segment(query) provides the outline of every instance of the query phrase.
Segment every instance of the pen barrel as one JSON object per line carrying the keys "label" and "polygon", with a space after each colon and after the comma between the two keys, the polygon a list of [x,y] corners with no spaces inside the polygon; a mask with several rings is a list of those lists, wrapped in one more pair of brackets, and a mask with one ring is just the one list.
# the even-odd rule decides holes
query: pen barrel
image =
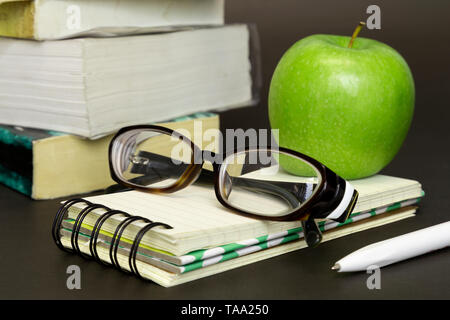
{"label": "pen barrel", "polygon": [[431,227],[416,231],[370,245],[362,248],[354,252],[337,262],[340,267],[339,272],[363,271],[375,267],[382,267],[388,265],[420,255],[450,246],[450,222],[446,222]]}

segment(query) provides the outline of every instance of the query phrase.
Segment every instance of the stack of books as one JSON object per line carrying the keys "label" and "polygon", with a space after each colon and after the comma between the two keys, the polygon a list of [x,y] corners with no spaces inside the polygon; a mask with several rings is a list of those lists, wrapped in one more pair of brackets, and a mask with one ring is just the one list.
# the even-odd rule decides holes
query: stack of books
{"label": "stack of books", "polygon": [[205,122],[202,129],[219,128],[218,117],[210,112],[252,105],[256,103],[257,63],[257,36],[253,28],[244,24],[224,25],[224,0],[179,0],[173,1],[151,0],[141,1],[83,0],[10,1],[0,0],[0,182],[36,199],[47,199],[67,196],[105,188],[112,183],[108,172],[107,147],[113,133],[127,125],[174,122],[173,128],[192,129],[193,120]]}

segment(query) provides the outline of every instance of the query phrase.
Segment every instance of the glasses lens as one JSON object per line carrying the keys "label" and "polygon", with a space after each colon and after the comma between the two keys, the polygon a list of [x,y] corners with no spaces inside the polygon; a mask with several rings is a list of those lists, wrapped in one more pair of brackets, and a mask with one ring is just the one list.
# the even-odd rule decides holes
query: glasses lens
{"label": "glasses lens", "polygon": [[140,129],[126,132],[117,138],[114,150],[112,154],[116,174],[123,180],[137,186],[151,188],[164,188],[169,187],[177,182],[193,161],[193,151],[189,142],[172,135],[154,130]]}
{"label": "glasses lens", "polygon": [[219,183],[222,196],[226,202],[233,207],[252,214],[277,217],[287,215],[303,206],[314,194],[321,181],[321,177],[319,171],[305,160],[289,154],[273,150],[251,150],[233,154],[226,158],[220,170],[220,179]]}

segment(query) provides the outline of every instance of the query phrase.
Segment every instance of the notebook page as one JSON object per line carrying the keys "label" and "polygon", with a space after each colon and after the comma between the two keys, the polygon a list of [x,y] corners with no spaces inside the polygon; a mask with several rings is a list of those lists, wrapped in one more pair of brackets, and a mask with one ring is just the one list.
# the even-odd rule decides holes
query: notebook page
{"label": "notebook page", "polygon": [[[234,213],[221,205],[216,198],[213,186],[208,187],[192,185],[173,194],[153,194],[136,191],[130,191],[85,198],[94,203],[100,203],[114,209],[120,210],[155,221],[159,221],[171,225],[173,229],[158,228],[155,232],[167,236],[167,240],[175,243],[179,240],[184,241],[188,238],[205,238],[207,242],[202,242],[203,247],[208,247],[212,245],[222,244],[281,231],[300,226],[300,222],[275,222],[258,220],[244,217]],[[254,206],[263,206],[268,204],[261,202]],[[146,225],[136,223],[137,227]]]}
{"label": "notebook page", "polygon": [[[383,175],[376,175],[364,179],[350,180],[350,184],[359,192],[359,198],[353,212],[358,212],[367,210],[384,205],[407,199],[420,197],[422,194],[421,184],[414,180],[407,179]],[[261,180],[271,180],[276,179],[277,181],[290,182],[302,182],[317,183],[317,178],[295,176],[288,173],[281,168],[276,175],[270,173],[271,168],[265,168],[245,175],[244,177]]]}
{"label": "notebook page", "polygon": [[[420,187],[420,183],[414,180],[382,175],[375,175],[370,177],[356,180],[349,180],[350,183],[358,190],[361,195],[365,198],[371,195],[378,194],[385,192],[390,192],[397,189],[406,189],[410,187]],[[288,182],[300,182],[317,183],[317,177],[306,177],[296,176],[288,173],[280,167],[275,175],[273,172],[272,166],[243,175],[243,177],[261,180],[274,180]]]}
{"label": "notebook page", "polygon": [[[100,203],[114,209],[125,211],[133,215],[139,216],[171,225],[173,229],[156,228],[147,233],[153,242],[149,245],[180,255],[193,250],[215,246],[272,233],[280,232],[300,226],[301,222],[281,222],[265,221],[248,218],[236,214],[222,206],[216,198],[213,186],[206,186],[192,185],[173,194],[153,194],[136,191],[130,191],[85,198],[94,203]],[[402,189],[416,185],[417,198],[421,195],[420,186],[416,181],[385,176],[375,176],[370,178],[352,181],[353,185],[359,190],[360,196],[354,212],[369,210],[376,207],[407,199]],[[367,197],[387,192],[391,196],[383,196],[367,201]],[[268,203],[253,201],[253,206],[268,206]],[[286,174],[286,179],[299,179],[294,176]],[[284,175],[280,173],[276,180],[283,180]],[[145,223],[136,223],[136,227],[143,227]],[[86,218],[84,222],[92,225],[93,222]],[[370,207],[375,202],[379,203],[375,206]],[[383,198],[390,198],[386,202]]]}

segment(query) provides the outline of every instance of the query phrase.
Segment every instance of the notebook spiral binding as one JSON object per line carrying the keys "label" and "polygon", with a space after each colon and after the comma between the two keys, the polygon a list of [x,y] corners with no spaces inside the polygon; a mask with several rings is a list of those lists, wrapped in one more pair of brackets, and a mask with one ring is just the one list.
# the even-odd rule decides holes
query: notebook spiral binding
{"label": "notebook spiral binding", "polygon": [[[160,222],[155,222],[139,216],[132,216],[128,213],[118,210],[113,210],[103,205],[93,203],[81,198],[76,198],[67,201],[59,208],[52,224],[52,234],[55,244],[62,250],[71,253],[75,253],[87,259],[93,259],[102,264],[108,266],[112,266],[127,273],[132,273],[142,279],[147,280],[139,272],[137,266],[136,259],[140,243],[145,234],[153,228],[157,226],[161,226],[171,230],[173,227],[167,224]],[[116,228],[111,241],[109,252],[110,264],[100,259],[97,249],[98,238],[103,224],[110,218],[117,215],[126,217]],[[120,240],[125,229],[131,224],[138,221],[142,221],[146,223],[139,231],[136,235],[131,247],[128,259],[128,262],[131,272],[121,267],[117,256]],[[89,213],[96,209],[102,209],[105,211],[97,220],[92,230],[89,245],[90,255],[83,253],[79,246],[78,240],[83,221]],[[79,213],[73,225],[71,237],[71,244],[72,248],[67,248],[62,244],[60,231],[62,223],[67,214],[70,207],[78,203],[83,203],[87,205]]]}

